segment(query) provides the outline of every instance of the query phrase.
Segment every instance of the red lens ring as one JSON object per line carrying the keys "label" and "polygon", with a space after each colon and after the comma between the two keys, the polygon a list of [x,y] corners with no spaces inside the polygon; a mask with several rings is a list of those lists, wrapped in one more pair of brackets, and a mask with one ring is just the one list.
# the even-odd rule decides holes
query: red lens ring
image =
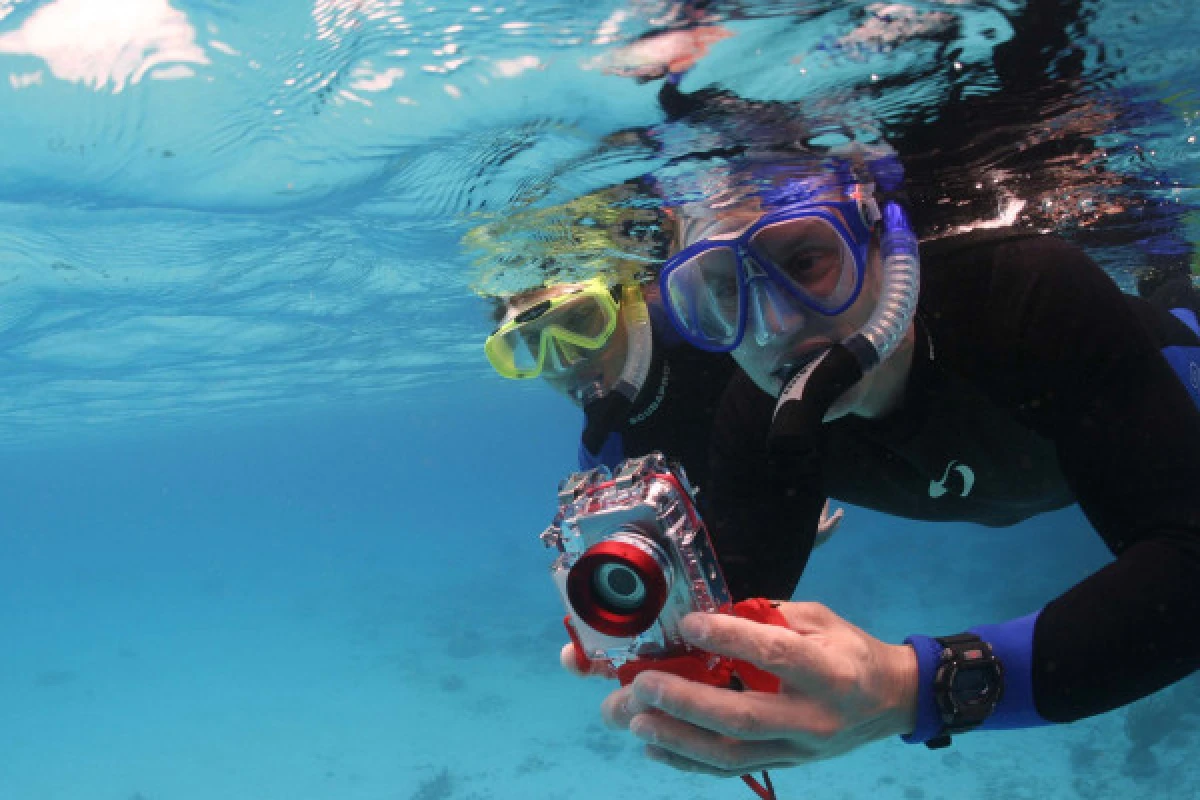
{"label": "red lens ring", "polygon": [[[667,580],[658,561],[649,553],[630,543],[610,540],[600,543],[587,550],[572,567],[567,578],[567,593],[573,609],[583,622],[596,631],[612,637],[632,637],[648,629],[658,617],[667,600],[668,589]],[[637,573],[646,588],[646,598],[639,609],[629,612],[618,612],[605,608],[596,595],[593,579],[597,571],[604,566],[613,563],[622,564]]]}

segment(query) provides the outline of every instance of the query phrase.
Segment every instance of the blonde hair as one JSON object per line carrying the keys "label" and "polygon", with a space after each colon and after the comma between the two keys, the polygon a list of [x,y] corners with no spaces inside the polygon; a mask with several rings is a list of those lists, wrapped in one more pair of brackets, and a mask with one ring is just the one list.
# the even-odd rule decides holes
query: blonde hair
{"label": "blonde hair", "polygon": [[602,277],[613,283],[643,282],[651,278],[655,267],[662,259],[671,234],[669,221],[654,198],[635,184],[627,183],[590,192],[571,201],[551,207],[526,209],[488,220],[471,229],[462,239],[462,246],[473,255],[472,290],[485,297],[505,297],[542,287]]}

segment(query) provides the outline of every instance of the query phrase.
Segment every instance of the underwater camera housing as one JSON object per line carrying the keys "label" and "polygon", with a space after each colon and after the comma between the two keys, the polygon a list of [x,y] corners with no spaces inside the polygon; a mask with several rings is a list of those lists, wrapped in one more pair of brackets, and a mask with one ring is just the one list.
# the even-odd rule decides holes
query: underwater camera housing
{"label": "underwater camera housing", "polygon": [[559,551],[550,571],[568,612],[565,621],[582,667],[599,667],[624,678],[633,662],[687,655],[709,661],[708,667],[715,667],[720,659],[691,649],[679,635],[679,622],[689,612],[729,612],[733,605],[705,527],[693,505],[692,492],[683,469],[658,452],[621,462],[613,475],[606,467],[571,474],[558,487],[559,510],[552,524],[540,535],[544,544]]}

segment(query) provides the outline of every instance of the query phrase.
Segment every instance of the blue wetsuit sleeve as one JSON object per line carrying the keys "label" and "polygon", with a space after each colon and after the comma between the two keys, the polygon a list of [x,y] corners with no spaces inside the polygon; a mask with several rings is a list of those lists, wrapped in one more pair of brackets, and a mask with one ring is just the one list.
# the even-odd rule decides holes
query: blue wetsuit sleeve
{"label": "blue wetsuit sleeve", "polygon": [[1197,311],[1190,309],[1180,308],[1170,310],[1171,314],[1182,321],[1191,330],[1200,338],[1200,318]]}
{"label": "blue wetsuit sleeve", "polygon": [[[1040,611],[1003,623],[976,626],[968,630],[991,645],[994,654],[999,658],[1004,670],[1004,686],[1001,698],[992,714],[979,726],[978,730],[991,730],[1025,728],[1051,724],[1038,713],[1034,705],[1033,684],[1033,650],[1034,630]],[[914,647],[918,662],[918,709],[916,726],[913,732],[902,737],[908,743],[924,743],[939,734],[941,727],[941,720],[933,695],[933,685],[942,647],[932,637],[913,635],[904,641]]]}
{"label": "blue wetsuit sleeve", "polygon": [[916,723],[913,731],[901,737],[907,743],[922,744],[937,736],[941,727],[940,715],[933,694],[933,684],[941,647],[933,638],[921,635],[911,635],[903,641],[914,648],[918,663],[918,690]]}
{"label": "blue wetsuit sleeve", "polygon": [[598,453],[592,454],[581,440],[578,450],[579,465],[582,470],[590,470],[603,465],[613,470],[624,458],[624,449],[623,438],[619,432],[613,432],[605,439]]}

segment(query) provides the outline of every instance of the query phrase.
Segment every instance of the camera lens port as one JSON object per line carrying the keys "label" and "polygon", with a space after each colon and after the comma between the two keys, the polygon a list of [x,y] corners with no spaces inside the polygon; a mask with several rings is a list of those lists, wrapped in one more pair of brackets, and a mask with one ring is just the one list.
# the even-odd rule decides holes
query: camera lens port
{"label": "camera lens port", "polygon": [[572,607],[581,620],[594,629],[609,636],[630,637],[643,632],[657,620],[667,600],[671,581],[671,567],[667,556],[658,545],[646,536],[631,532],[619,532],[588,549],[572,567],[567,578],[567,591]]}
{"label": "camera lens port", "polygon": [[641,606],[647,595],[645,584],[640,575],[627,564],[618,562],[609,562],[601,565],[593,575],[597,600],[611,610],[618,612],[635,610]]}

